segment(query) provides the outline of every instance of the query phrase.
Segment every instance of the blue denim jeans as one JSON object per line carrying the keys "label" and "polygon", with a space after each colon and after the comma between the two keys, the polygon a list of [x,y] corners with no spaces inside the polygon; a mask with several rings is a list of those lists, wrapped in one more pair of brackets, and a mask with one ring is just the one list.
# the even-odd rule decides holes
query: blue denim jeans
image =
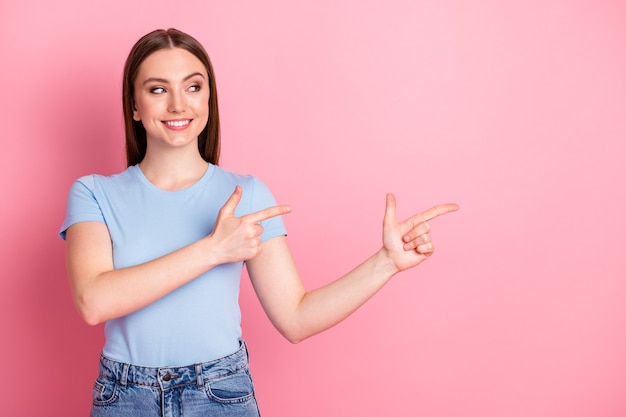
{"label": "blue denim jeans", "polygon": [[99,376],[95,382],[93,392],[93,405],[90,417],[205,417],[209,416],[222,417],[260,417],[248,364],[246,344],[242,341],[238,351],[228,356],[214,361],[181,367],[165,367],[161,368],[143,367],[117,362],[101,356]]}

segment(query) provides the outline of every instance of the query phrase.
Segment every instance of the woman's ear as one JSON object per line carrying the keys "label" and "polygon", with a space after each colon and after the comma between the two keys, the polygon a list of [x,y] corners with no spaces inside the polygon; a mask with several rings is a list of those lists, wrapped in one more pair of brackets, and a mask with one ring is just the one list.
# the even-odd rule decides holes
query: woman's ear
{"label": "woman's ear", "polygon": [[137,110],[135,102],[133,100],[132,104],[133,112],[133,119],[136,121],[140,121],[141,119],[141,118],[138,111]]}

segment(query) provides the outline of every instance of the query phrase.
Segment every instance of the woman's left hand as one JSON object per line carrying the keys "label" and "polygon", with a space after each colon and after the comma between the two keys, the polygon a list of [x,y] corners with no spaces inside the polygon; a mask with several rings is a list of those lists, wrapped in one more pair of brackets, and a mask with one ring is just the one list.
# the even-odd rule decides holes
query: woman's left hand
{"label": "woman's left hand", "polygon": [[402,222],[398,221],[396,217],[396,201],[393,194],[387,194],[386,209],[383,224],[383,250],[394,265],[397,273],[416,266],[431,256],[434,250],[434,246],[431,238],[429,220],[447,213],[458,210],[459,206],[455,204],[448,204],[438,205],[413,216]]}

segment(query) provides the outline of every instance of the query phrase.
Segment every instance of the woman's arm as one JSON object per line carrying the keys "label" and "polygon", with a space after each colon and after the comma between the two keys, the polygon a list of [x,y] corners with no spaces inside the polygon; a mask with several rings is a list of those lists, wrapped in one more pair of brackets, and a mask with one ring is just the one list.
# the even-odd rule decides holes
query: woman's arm
{"label": "woman's arm", "polygon": [[148,305],[192,280],[218,264],[248,260],[258,255],[261,250],[261,234],[263,229],[258,223],[263,220],[289,212],[289,206],[276,206],[241,217],[234,217],[234,211],[241,198],[241,187],[236,187],[235,191],[220,211],[213,232],[208,236],[178,250],[156,259],[139,265],[114,270],[110,236],[106,225],[96,222],[85,222],[77,223],[69,227],[66,232],[68,272],[74,301],[83,319],[90,324],[95,324],[131,313]]}
{"label": "woman's arm", "polygon": [[329,284],[309,292],[305,291],[289,249],[285,237],[277,237],[264,243],[262,252],[256,257],[247,261],[247,266],[253,285],[262,305],[273,324],[285,338],[295,343],[331,327],[343,320],[360,307],[386,284],[396,273],[418,265],[432,255],[434,248],[431,239],[428,221],[433,218],[458,209],[458,205],[450,204],[437,206],[401,222],[396,220],[396,204],[394,196],[389,193],[383,224],[383,245],[381,249],[350,272]]}

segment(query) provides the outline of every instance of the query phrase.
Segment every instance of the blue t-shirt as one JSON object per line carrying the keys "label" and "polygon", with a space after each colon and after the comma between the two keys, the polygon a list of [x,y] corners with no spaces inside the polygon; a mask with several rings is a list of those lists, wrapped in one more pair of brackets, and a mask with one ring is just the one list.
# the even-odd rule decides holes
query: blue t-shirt
{"label": "blue t-shirt", "polygon": [[[75,223],[87,221],[101,222],[107,225],[112,241],[114,268],[122,268],[147,262],[185,246],[206,236],[212,232],[219,210],[231,195],[237,184],[243,188],[242,198],[234,213],[239,216],[258,211],[276,204],[270,190],[255,177],[235,174],[211,164],[202,178],[187,188],[176,191],[165,191],[152,184],[143,174],[138,166],[131,166],[121,173],[113,176],[90,175],[81,178],[72,185],[69,193],[66,217],[61,227],[60,236],[65,239],[65,230]],[[105,325],[106,342],[102,354],[114,360],[145,366],[171,366],[186,365],[213,360],[230,354],[238,349],[241,337],[240,312],[238,301],[240,280],[243,262],[219,265],[150,305],[126,316],[107,321]],[[263,241],[286,233],[281,217],[274,217],[263,222]]]}

